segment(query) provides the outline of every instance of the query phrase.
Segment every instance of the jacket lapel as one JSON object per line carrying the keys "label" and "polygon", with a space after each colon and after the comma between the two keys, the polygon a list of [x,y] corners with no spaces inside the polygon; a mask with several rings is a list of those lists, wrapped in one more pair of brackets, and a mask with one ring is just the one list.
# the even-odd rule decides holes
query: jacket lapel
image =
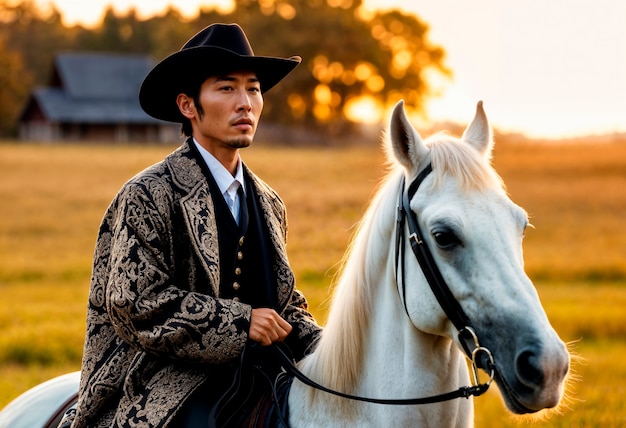
{"label": "jacket lapel", "polygon": [[286,306],[291,296],[294,286],[293,273],[288,261],[286,247],[286,226],[283,222],[285,217],[285,213],[282,209],[283,205],[281,201],[275,200],[275,194],[265,183],[260,180],[247,168],[247,173],[252,182],[252,185],[259,197],[261,215],[264,219],[268,229],[270,243],[274,248],[275,259],[272,267],[277,283],[278,288],[277,292],[278,304],[281,309]]}
{"label": "jacket lapel", "polygon": [[[215,219],[215,211],[207,180],[200,162],[203,162],[199,154],[191,147],[192,141],[188,141],[166,158],[171,171],[174,184],[180,188],[181,196],[180,203],[184,221],[194,248],[202,264],[210,279],[213,292],[215,296],[219,296],[220,273],[219,264],[219,249],[217,227]],[[273,191],[244,165],[248,176],[252,182],[252,187],[259,197],[261,214],[264,219],[268,229],[271,244],[275,249],[275,259],[272,268],[278,283],[277,297],[279,306],[283,308],[289,301],[294,286],[293,273],[289,265],[286,249],[286,229],[284,207]]]}
{"label": "jacket lapel", "polygon": [[174,152],[167,158],[167,162],[170,167],[174,183],[180,188],[181,195],[180,202],[182,216],[192,244],[210,280],[214,297],[219,295],[220,274],[219,263],[219,249],[217,228],[214,207],[207,180],[202,169],[199,164],[201,160],[191,147],[189,139],[180,149]]}

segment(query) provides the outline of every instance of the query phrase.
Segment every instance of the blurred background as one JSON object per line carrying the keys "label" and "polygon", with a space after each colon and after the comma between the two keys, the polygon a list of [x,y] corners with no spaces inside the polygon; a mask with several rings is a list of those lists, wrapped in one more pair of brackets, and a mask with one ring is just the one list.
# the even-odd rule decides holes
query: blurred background
{"label": "blurred background", "polygon": [[[611,0],[475,0],[471,1],[433,0],[145,0],[0,0],[0,408],[29,388],[52,377],[80,368],[93,249],[101,216],[120,186],[137,172],[162,159],[180,143],[179,127],[149,118],[138,106],[137,91],[145,74],[157,62],[178,49],[196,32],[213,22],[238,22],[245,30],[257,55],[303,57],[302,65],[268,94],[255,145],[244,153],[245,162],[281,194],[289,210],[289,255],[299,286],[308,297],[314,315],[324,323],[335,273],[354,229],[386,168],[380,142],[392,105],[404,98],[412,121],[423,136],[442,128],[458,136],[473,116],[477,100],[483,100],[497,139],[493,161],[513,200],[528,210],[534,229],[528,229],[524,243],[526,270],[535,283],[551,323],[578,356],[573,363],[569,394],[559,411],[532,421],[534,427],[626,427],[626,366],[622,361],[626,351],[626,31],[626,2]],[[530,420],[510,417],[494,389],[476,401],[476,427],[521,426]]]}
{"label": "blurred background", "polygon": [[[385,120],[389,107],[403,97],[418,123],[465,122],[477,100],[481,99],[493,110],[491,121],[503,133],[521,133],[530,137],[565,138],[626,132],[626,29],[622,23],[626,13],[626,3],[612,0],[510,0],[476,0],[471,2],[412,0],[201,0],[158,1],[0,0],[0,137],[18,136],[19,119],[34,88],[53,84],[54,59],[63,51],[143,55],[156,62],[180,48],[191,35],[212,22],[239,22],[248,34],[258,55],[301,56],[304,62],[278,93],[269,92],[265,121],[339,136]],[[288,102],[271,102],[277,98]]]}

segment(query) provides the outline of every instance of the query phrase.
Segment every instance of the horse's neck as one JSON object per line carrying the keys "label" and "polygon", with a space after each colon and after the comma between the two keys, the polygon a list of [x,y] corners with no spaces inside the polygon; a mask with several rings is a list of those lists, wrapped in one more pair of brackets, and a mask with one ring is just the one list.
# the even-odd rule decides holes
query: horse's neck
{"label": "horse's neck", "polygon": [[[378,398],[419,398],[452,391],[469,382],[463,358],[450,340],[421,332],[413,326],[400,302],[393,278],[389,279],[389,269],[385,269],[377,279],[379,286],[373,299],[375,307],[372,311],[369,326],[365,333],[362,361],[352,363],[362,367],[358,381],[351,393],[360,396]],[[398,427],[432,426],[443,427],[470,427],[473,423],[472,401],[459,399],[437,404],[410,406],[400,406],[369,404],[333,397],[328,394],[317,393],[312,401],[306,387],[296,381],[292,388],[290,399],[290,420],[293,427],[393,426]]]}
{"label": "horse's neck", "polygon": [[464,364],[463,357],[451,340],[422,332],[412,323],[401,302],[395,285],[394,270],[392,265],[387,271],[387,278],[382,278],[380,283],[387,285],[379,287],[375,299],[376,307],[373,312],[364,355],[363,374],[359,388],[365,394],[379,394],[384,391],[386,397],[417,397],[451,391],[459,387],[467,370]]}
{"label": "horse's neck", "polygon": [[[378,247],[364,259],[368,269],[364,276],[367,283],[362,285],[372,293],[369,299],[372,303],[365,329],[361,331],[342,329],[346,335],[360,335],[362,339],[361,354],[351,354],[354,359],[350,364],[361,368],[356,383],[350,392],[357,395],[381,398],[417,398],[451,391],[468,382],[467,370],[462,356],[449,339],[422,333],[413,325],[400,301],[395,278],[394,216],[388,213],[384,214],[378,213],[389,220],[389,224],[378,224],[378,229],[389,244]],[[463,427],[472,425],[471,401],[456,400],[441,404],[422,406],[385,406],[361,403],[333,398],[326,394],[309,395],[305,387],[296,382],[293,387],[290,402],[293,426],[416,426]],[[303,364],[303,370],[310,375],[309,364]],[[347,342],[353,338],[337,337],[338,341]],[[316,351],[309,358],[315,360],[318,356]],[[348,311],[344,306],[333,310]]]}
{"label": "horse's neck", "polygon": [[[453,342],[449,339],[420,331],[410,319],[400,299],[395,274],[395,248],[391,245],[387,254],[386,268],[379,270],[378,274],[369,276],[376,286],[370,284],[374,303],[364,341],[364,348],[361,374],[354,391],[356,395],[380,398],[418,398],[446,393],[469,384],[468,373],[464,357]],[[473,425],[473,411],[472,402],[467,400],[454,400],[442,403],[416,406],[391,406],[363,405],[358,416],[367,423],[359,426],[416,426],[465,427]],[[423,287],[429,288],[424,279]]]}

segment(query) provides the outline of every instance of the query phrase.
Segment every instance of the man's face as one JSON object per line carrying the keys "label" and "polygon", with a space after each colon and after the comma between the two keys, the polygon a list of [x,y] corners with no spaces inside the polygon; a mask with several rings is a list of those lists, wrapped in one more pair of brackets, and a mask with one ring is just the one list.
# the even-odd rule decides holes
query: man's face
{"label": "man's face", "polygon": [[236,149],[247,147],[252,143],[263,107],[263,98],[261,93],[260,84],[254,72],[238,71],[222,75],[209,77],[201,86],[198,99],[201,105],[202,114],[196,107],[196,115],[191,121],[194,136],[199,143],[209,150],[213,149],[217,150],[225,148]]}

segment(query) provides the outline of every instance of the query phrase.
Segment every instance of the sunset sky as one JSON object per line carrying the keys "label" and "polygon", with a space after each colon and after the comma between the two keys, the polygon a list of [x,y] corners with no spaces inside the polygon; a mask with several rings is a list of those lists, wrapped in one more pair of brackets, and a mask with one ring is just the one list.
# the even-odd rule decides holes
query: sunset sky
{"label": "sunset sky", "polygon": [[[565,137],[601,133],[626,132],[626,1],[613,0],[363,0],[369,9],[395,7],[413,12],[430,25],[430,40],[447,50],[446,64],[454,71],[453,81],[440,83],[442,96],[428,104],[429,118],[434,121],[449,119],[463,123],[471,119],[476,101],[482,99],[492,124],[505,131],[519,131],[534,137]],[[152,15],[172,2],[184,14],[193,16],[200,4],[218,6],[225,10],[232,6],[230,0],[88,0],[52,0],[69,24],[80,22],[93,25],[99,21],[106,4],[113,4],[117,11],[126,11],[132,4],[141,14]],[[49,0],[39,0],[43,4]]]}

